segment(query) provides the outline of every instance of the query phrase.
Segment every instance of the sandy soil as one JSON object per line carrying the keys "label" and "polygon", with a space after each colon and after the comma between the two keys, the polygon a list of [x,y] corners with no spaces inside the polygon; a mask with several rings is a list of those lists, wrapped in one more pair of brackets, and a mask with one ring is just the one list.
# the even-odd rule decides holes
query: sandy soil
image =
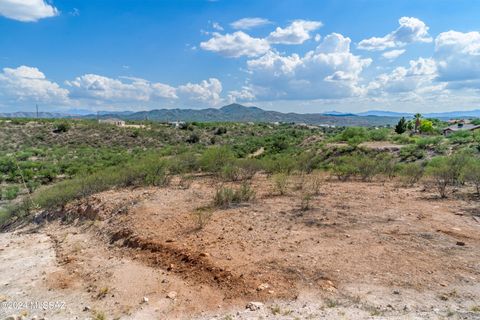
{"label": "sandy soil", "polygon": [[[218,182],[209,178],[197,178],[187,190],[174,181],[172,187],[111,191],[99,194],[68,206],[65,212],[48,216],[49,222],[0,235],[0,301],[63,301],[63,308],[41,310],[0,308],[0,318],[25,313],[51,319],[100,319],[103,314],[108,319],[350,319],[480,319],[480,228],[477,199],[462,191],[445,200],[418,188],[400,188],[394,183],[339,182],[323,178],[319,193],[311,198],[309,211],[300,211],[301,196],[312,186],[293,180],[288,195],[278,196],[266,176],[257,176],[252,183],[257,197],[253,202],[226,209],[216,209],[203,229],[198,229],[192,214],[198,207],[209,207]],[[249,301],[259,303],[247,308]]]}

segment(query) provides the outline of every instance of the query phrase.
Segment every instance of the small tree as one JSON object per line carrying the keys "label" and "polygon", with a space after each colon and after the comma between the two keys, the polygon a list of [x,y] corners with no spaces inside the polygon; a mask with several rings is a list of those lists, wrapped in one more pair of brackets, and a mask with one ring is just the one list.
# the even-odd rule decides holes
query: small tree
{"label": "small tree", "polygon": [[470,182],[471,183],[476,187],[477,195],[480,195],[480,160],[476,159],[471,159],[464,167],[462,171],[462,180],[466,182]]}
{"label": "small tree", "polygon": [[414,127],[415,131],[416,132],[417,132],[419,127],[420,127],[421,123],[421,117],[422,117],[420,113],[418,113],[414,115],[415,125]]}
{"label": "small tree", "polygon": [[397,124],[394,129],[397,134],[403,134],[407,129],[407,123],[404,117],[402,117]]}
{"label": "small tree", "polygon": [[447,157],[436,157],[431,160],[427,167],[426,174],[433,179],[433,182],[441,197],[442,198],[446,198],[447,191],[447,187],[452,184],[455,179],[455,170],[453,169],[449,160]]}
{"label": "small tree", "polygon": [[418,130],[422,133],[429,133],[433,132],[434,128],[433,127],[433,122],[429,120],[423,119],[422,119],[418,128]]}

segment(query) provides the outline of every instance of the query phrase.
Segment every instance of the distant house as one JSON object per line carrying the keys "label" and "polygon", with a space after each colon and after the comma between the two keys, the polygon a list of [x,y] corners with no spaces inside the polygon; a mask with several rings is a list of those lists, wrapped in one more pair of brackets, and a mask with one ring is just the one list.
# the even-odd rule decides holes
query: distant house
{"label": "distant house", "polygon": [[444,129],[443,128],[443,132],[444,136],[447,136],[453,133],[461,131],[474,131],[478,129],[480,129],[480,125],[476,125],[468,123],[460,122],[458,122],[454,125],[452,125]]}
{"label": "distant house", "polygon": [[177,128],[177,129],[185,125],[186,123],[183,121],[172,121],[168,123],[175,128]]}
{"label": "distant house", "polygon": [[125,125],[125,121],[115,118],[109,118],[107,119],[99,119],[98,122],[102,124],[106,124],[113,125],[120,127],[124,127]]}

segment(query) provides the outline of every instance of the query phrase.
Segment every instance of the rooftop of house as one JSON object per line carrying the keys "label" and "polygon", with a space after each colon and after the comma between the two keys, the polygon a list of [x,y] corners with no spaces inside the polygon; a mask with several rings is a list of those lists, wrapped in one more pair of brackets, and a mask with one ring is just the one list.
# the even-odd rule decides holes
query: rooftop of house
{"label": "rooftop of house", "polygon": [[447,130],[454,131],[473,130],[479,128],[480,128],[480,125],[468,124],[469,123],[463,124],[464,123],[459,123],[448,127],[444,129],[444,131]]}

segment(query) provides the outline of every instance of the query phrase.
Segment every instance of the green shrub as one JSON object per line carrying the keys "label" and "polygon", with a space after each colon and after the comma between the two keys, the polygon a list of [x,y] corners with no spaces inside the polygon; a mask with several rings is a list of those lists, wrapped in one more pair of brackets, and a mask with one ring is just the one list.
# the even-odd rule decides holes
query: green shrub
{"label": "green shrub", "polygon": [[276,193],[280,195],[284,195],[287,193],[290,181],[290,178],[288,174],[284,173],[277,173],[272,177],[274,189]]}
{"label": "green shrub", "polygon": [[301,199],[300,210],[303,211],[307,211],[311,208],[310,206],[310,202],[312,197],[311,194],[307,193],[303,193],[302,195],[301,193]]}
{"label": "green shrub", "polygon": [[237,189],[233,189],[228,187],[221,187],[216,190],[213,201],[214,206],[222,208],[227,208],[234,204],[238,204],[243,202],[247,202],[253,200],[255,196],[255,192],[248,184],[244,183],[241,187]]}
{"label": "green shrub", "polygon": [[462,170],[462,181],[468,182],[473,184],[476,188],[477,194],[480,195],[480,160],[477,158],[473,158],[467,163],[466,163]]}
{"label": "green shrub", "polygon": [[353,157],[353,164],[357,167],[359,175],[363,181],[371,181],[378,171],[377,170],[377,163],[374,158],[371,157],[367,155],[358,155]]}
{"label": "green shrub", "polygon": [[434,131],[433,122],[429,120],[425,119],[421,119],[419,128],[418,128],[421,133],[431,133]]}
{"label": "green shrub", "polygon": [[340,141],[344,141],[355,145],[368,140],[369,138],[368,130],[362,127],[347,127],[339,134],[335,137],[335,140]]}
{"label": "green shrub", "polygon": [[417,140],[416,143],[416,144],[419,148],[424,149],[431,148],[439,144],[443,139],[443,137],[441,136],[435,136],[431,137],[423,137]]}
{"label": "green shrub", "polygon": [[63,122],[56,124],[53,130],[54,133],[64,133],[70,130],[70,124],[66,122]]}
{"label": "green shrub", "polygon": [[263,167],[267,173],[281,173],[290,174],[297,167],[297,163],[295,158],[291,155],[278,155],[262,159]]}
{"label": "green shrub", "polygon": [[333,174],[339,178],[339,180],[344,181],[348,180],[351,176],[360,176],[363,181],[370,181],[377,173],[377,164],[374,158],[370,156],[359,153],[339,157],[335,162],[333,168]]}
{"label": "green shrub", "polygon": [[12,200],[16,198],[17,198],[19,191],[19,187],[17,186],[7,186],[5,189],[5,193],[4,198],[7,200]]}
{"label": "green shrub", "polygon": [[396,169],[396,170],[399,175],[401,180],[405,185],[412,186],[419,181],[422,177],[424,173],[424,168],[421,164],[417,162],[412,162],[414,163],[405,163],[397,164]]}
{"label": "green shrub", "polygon": [[207,149],[202,155],[199,162],[202,170],[212,173],[219,174],[224,167],[233,163],[235,159],[235,156],[231,150],[227,147],[221,146],[223,147],[212,147]]}
{"label": "green shrub", "polygon": [[336,160],[332,168],[332,173],[341,181],[346,181],[352,177],[358,174],[358,168],[354,165],[349,156],[343,156],[336,159]]}
{"label": "green shrub", "polygon": [[390,129],[386,128],[379,128],[377,129],[371,130],[369,133],[369,139],[375,141],[387,141],[390,133]]}
{"label": "green shrub", "polygon": [[202,208],[197,208],[192,214],[192,216],[196,224],[198,230],[200,230],[204,228],[209,221],[210,221],[213,214],[212,208],[208,207],[200,207]]}
{"label": "green shrub", "polygon": [[394,156],[388,153],[381,153],[375,157],[375,162],[377,163],[376,172],[385,176],[390,179],[392,179],[395,175],[396,168],[397,161]]}
{"label": "green shrub", "polygon": [[399,154],[402,161],[407,162],[412,162],[421,159],[425,158],[426,154],[425,151],[415,145],[408,145],[402,148],[401,147]]}
{"label": "green shrub", "polygon": [[452,168],[451,163],[447,157],[436,157],[431,160],[428,164],[426,169],[426,173],[432,180],[433,184],[439,193],[442,198],[445,198],[447,194],[447,187],[451,185],[455,178],[456,173],[454,168]]}

